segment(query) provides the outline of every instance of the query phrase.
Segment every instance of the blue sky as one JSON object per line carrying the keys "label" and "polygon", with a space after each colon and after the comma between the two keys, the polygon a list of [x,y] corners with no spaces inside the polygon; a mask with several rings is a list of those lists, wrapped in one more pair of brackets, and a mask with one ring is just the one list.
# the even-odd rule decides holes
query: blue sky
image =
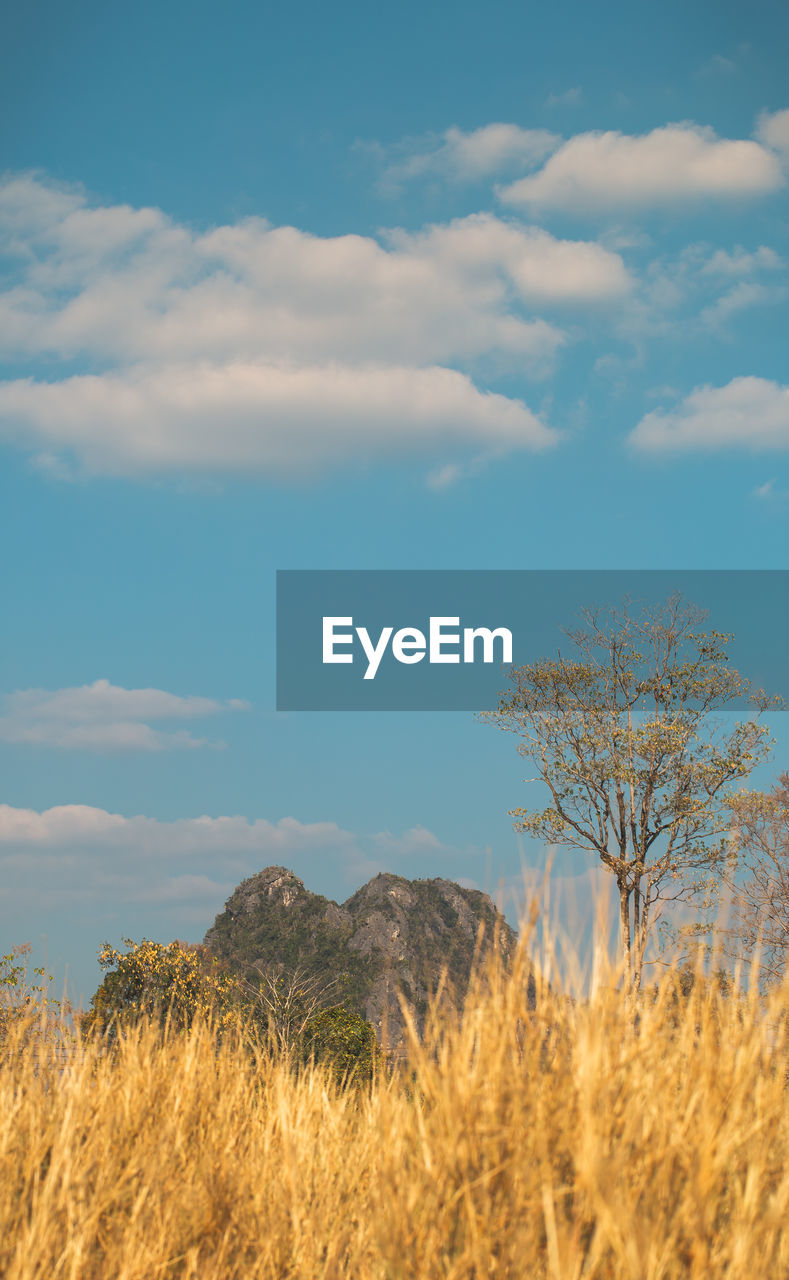
{"label": "blue sky", "polygon": [[506,811],[521,802],[523,769],[510,740],[464,715],[275,714],[273,578],[277,568],[784,568],[789,503],[787,362],[789,117],[785,53],[789,16],[781,3],[517,6],[217,5],[17,5],[0,56],[3,185],[0,191],[0,508],[3,530],[0,740],[0,927],[3,946],[29,939],[87,997],[97,982],[97,944],[123,935],[200,938],[236,881],[271,861],[291,865],[310,887],[342,898],[376,870],[461,877],[489,887],[518,874],[521,852]]}

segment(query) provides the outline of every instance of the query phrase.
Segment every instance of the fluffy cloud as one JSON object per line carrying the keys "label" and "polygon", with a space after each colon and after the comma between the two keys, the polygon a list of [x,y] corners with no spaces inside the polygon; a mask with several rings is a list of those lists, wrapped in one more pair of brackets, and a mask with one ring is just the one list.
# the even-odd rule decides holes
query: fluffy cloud
{"label": "fluffy cloud", "polygon": [[92,684],[52,691],[40,689],[18,691],[0,698],[0,740],[12,743],[23,743],[71,749],[159,751],[178,747],[195,748],[207,745],[207,739],[197,737],[184,729],[155,729],[147,722],[199,718],[223,712],[247,709],[248,704],[236,698],[223,702],[196,696],[184,697],[156,689],[125,689],[100,678]]}
{"label": "fluffy cloud", "polygon": [[[63,188],[29,175],[0,182],[0,250],[11,273],[0,303],[0,358],[32,369],[46,361],[46,377],[17,377],[0,385],[0,440],[36,452],[34,463],[54,478],[70,475],[74,464],[88,473],[137,476],[238,473],[296,477],[346,465],[422,455],[434,488],[442,488],[508,451],[545,449],[559,437],[524,401],[483,385],[504,374],[543,378],[552,371],[562,347],[590,322],[628,340],[676,328],[715,330],[744,308],[782,298],[782,287],[754,284],[754,276],[785,265],[770,247],[719,249],[693,245],[675,261],[653,260],[636,279],[626,266],[616,241],[564,239],[522,222],[479,213],[412,232],[392,228],[371,236],[320,237],[253,218],[202,233],[174,222],[158,210],[93,206],[81,189]],[[692,126],[676,126],[639,138],[592,134],[571,138],[529,182],[545,183],[555,160],[602,146],[623,181],[670,192],[690,179],[721,191],[776,174],[777,158],[758,143],[726,142]],[[506,156],[533,166],[539,146],[530,131],[498,125],[466,134],[450,130],[441,143],[469,173]],[[141,722],[105,732],[119,744],[158,749],[166,740]],[[592,157],[584,181],[608,183],[607,168]],[[189,734],[171,738],[168,745],[194,745]]]}
{"label": "fluffy cloud", "polygon": [[466,375],[446,368],[357,368],[335,365],[313,367],[236,363],[217,367],[203,364],[158,368],[145,367],[99,376],[76,376],[55,385],[20,379],[0,386],[0,435],[50,448],[74,450],[89,471],[105,474],[135,474],[174,471],[310,472],[335,462],[483,444],[492,451],[549,447],[557,438],[522,402],[478,390]]}
{"label": "fluffy cloud", "polygon": [[390,233],[389,240],[395,248],[416,258],[440,264],[442,274],[453,275],[464,270],[472,278],[486,275],[498,269],[506,273],[511,289],[525,302],[552,305],[596,303],[620,299],[631,291],[633,284],[620,255],[595,242],[558,239],[540,228],[511,225],[491,215],[478,214],[443,225],[430,227],[419,234]]}
{"label": "fluffy cloud", "polygon": [[[140,362],[288,361],[300,364],[381,362],[396,365],[470,360],[491,354],[546,369],[564,338],[561,332],[518,305],[531,299],[512,276],[513,239],[502,257],[489,249],[483,261],[433,255],[422,241],[415,251],[406,237],[390,248],[371,238],[352,235],[323,238],[254,218],[198,236],[169,222],[159,211],[73,206],[78,197],[64,194],[59,205],[41,182],[26,178],[11,180],[0,192],[0,237],[6,229],[6,252],[19,263],[16,283],[0,299],[0,347],[7,355],[89,360],[100,368]],[[31,231],[26,240],[5,224],[14,224],[27,196]],[[518,258],[533,256],[539,249],[523,228]],[[41,206],[52,215],[52,222],[42,229]],[[621,270],[621,260],[611,253],[610,268]],[[488,239],[495,238],[496,219],[491,219]],[[570,245],[564,252],[580,256],[580,248]],[[605,300],[611,292],[606,284],[599,295]],[[543,288],[540,301],[552,295]]]}
{"label": "fluffy cloud", "polygon": [[[536,228],[481,214],[412,234],[392,230],[375,238],[352,235],[323,238],[252,218],[200,234],[172,222],[158,210],[92,206],[80,190],[59,188],[29,174],[0,183],[0,249],[16,271],[0,301],[0,355],[12,361],[48,360],[49,380],[17,379],[0,386],[0,438],[40,448],[50,472],[57,473],[59,452],[72,453],[90,470],[114,473],[199,470],[310,471],[333,462],[470,446],[480,450],[541,448],[555,437],[523,403],[482,390],[473,379],[482,367],[546,376],[567,336],[555,321],[534,310],[610,304],[633,288],[620,254],[593,242],[562,240]],[[452,142],[470,166],[515,146],[511,135],[495,129]]]}
{"label": "fluffy cloud", "polygon": [[[425,176],[438,176],[453,182],[475,182],[513,166],[528,167],[543,160],[562,141],[558,135],[542,129],[524,129],[512,123],[492,123],[467,133],[453,126],[440,135],[430,134],[423,138],[407,139],[396,148],[398,156],[387,163],[379,183],[385,192],[395,191],[405,182]],[[380,155],[384,149],[377,148]]]}
{"label": "fluffy cloud", "polygon": [[736,377],[724,387],[698,387],[672,410],[648,413],[638,424],[630,436],[632,446],[649,453],[723,449],[729,447],[740,447],[752,450],[789,449],[789,388],[759,377]]}
{"label": "fluffy cloud", "polygon": [[711,129],[689,124],[676,124],[655,129],[646,135],[630,136],[615,131],[582,133],[570,139],[554,152],[538,172],[520,179],[499,191],[502,201],[519,207],[550,208],[579,212],[680,204],[706,198],[729,198],[762,195],[780,187],[784,180],[780,165],[772,152],[756,141],[719,139]]}
{"label": "fluffy cloud", "polygon": [[763,113],[759,119],[757,131],[757,135],[764,144],[780,152],[789,152],[789,108],[771,114]]}

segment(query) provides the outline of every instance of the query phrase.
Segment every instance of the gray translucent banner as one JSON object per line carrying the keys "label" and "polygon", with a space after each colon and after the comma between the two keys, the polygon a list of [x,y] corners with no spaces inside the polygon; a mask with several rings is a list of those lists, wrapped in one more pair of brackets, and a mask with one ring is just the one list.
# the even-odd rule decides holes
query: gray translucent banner
{"label": "gray translucent banner", "polygon": [[634,618],[643,607],[658,606],[678,591],[684,601],[708,611],[701,629],[732,634],[727,650],[730,662],[756,688],[788,698],[789,571],[778,570],[424,571],[296,571],[277,573],[277,710],[480,711],[494,707],[506,683],[509,632],[515,666],[574,653],[566,631],[583,626],[582,609],[620,608],[627,597]]}

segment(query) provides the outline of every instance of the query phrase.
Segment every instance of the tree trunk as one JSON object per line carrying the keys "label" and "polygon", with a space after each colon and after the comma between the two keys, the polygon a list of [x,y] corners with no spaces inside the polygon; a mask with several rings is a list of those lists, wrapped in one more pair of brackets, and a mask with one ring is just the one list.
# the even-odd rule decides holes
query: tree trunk
{"label": "tree trunk", "polygon": [[630,911],[630,891],[624,881],[618,880],[620,904],[620,918],[622,933],[623,958],[628,989],[633,987],[633,966]]}
{"label": "tree trunk", "polygon": [[[641,905],[641,918],[639,930],[634,938],[635,966],[634,979],[634,989],[638,990],[641,984],[642,970],[649,926],[650,903],[648,898],[643,898]],[[640,887],[636,890],[640,895]]]}

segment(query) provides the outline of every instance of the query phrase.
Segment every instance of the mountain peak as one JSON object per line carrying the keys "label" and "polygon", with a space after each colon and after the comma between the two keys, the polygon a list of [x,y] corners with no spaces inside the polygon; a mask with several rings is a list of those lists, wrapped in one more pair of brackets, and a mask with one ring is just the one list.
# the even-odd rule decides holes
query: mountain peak
{"label": "mountain peak", "polygon": [[263,969],[306,973],[335,984],[345,1001],[373,1023],[382,1039],[386,1025],[389,1039],[395,1042],[403,1033],[404,1023],[398,993],[406,999],[418,1023],[424,1016],[430,996],[444,974],[459,999],[465,994],[480,937],[483,951],[495,941],[506,959],[517,937],[487,895],[445,879],[409,880],[393,873],[381,872],[353,893],[342,905],[309,891],[291,870],[272,865],[240,883],[205,936],[205,944],[233,970],[253,979]]}

